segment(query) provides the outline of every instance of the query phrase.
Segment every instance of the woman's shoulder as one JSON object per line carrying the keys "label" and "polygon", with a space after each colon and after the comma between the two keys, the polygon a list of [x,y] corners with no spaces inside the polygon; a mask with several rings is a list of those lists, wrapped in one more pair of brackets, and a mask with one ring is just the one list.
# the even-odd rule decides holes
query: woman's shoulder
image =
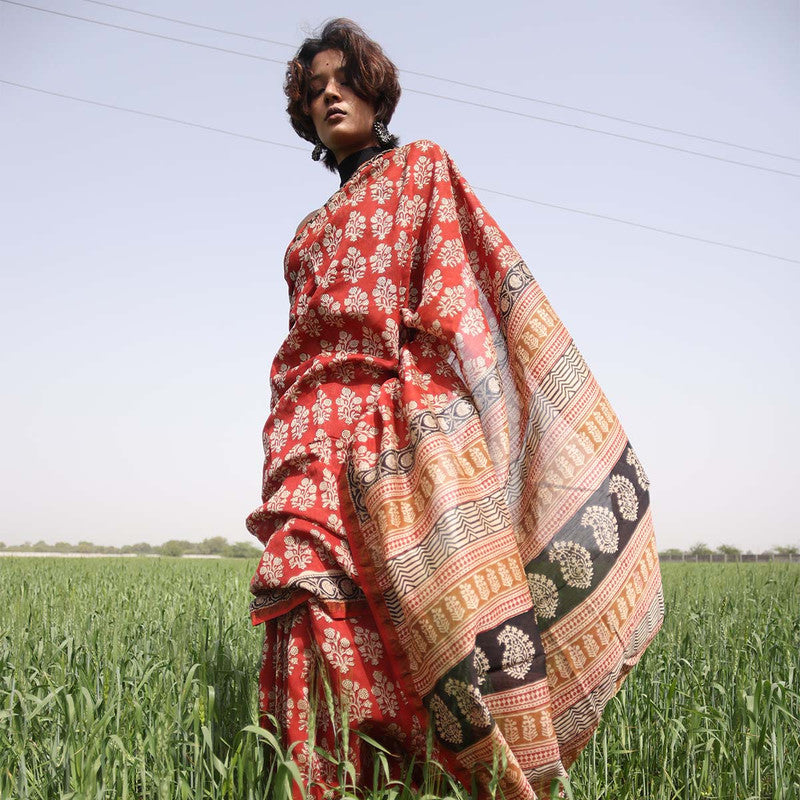
{"label": "woman's shoulder", "polygon": [[449,157],[446,151],[441,145],[434,141],[429,139],[420,139],[409,143],[400,149],[406,151],[407,157],[417,157],[421,155],[438,158],[443,157]]}
{"label": "woman's shoulder", "polygon": [[306,215],[297,227],[295,235],[296,237],[300,232],[311,219],[316,215],[317,215],[320,209],[315,209],[315,210]]}

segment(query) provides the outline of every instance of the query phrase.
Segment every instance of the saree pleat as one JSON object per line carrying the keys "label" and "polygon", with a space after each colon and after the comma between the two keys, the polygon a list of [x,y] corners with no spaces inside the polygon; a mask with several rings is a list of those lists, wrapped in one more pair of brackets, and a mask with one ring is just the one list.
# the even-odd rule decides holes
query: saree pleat
{"label": "saree pleat", "polygon": [[514,247],[489,215],[445,151],[424,139],[380,156],[362,166],[289,245],[284,263],[291,297],[290,332],[272,367],[273,409],[265,427],[264,503],[248,517],[248,527],[266,546],[252,585],[254,623],[277,619],[309,604],[342,621],[356,604],[366,612],[393,665],[395,681],[415,719],[433,728],[444,762],[465,782],[487,783],[491,764],[504,764],[501,787],[507,798],[547,797],[551,781],[564,775],[596,727],[603,709],[662,624],[663,604],[646,475],[609,403],[574,343]]}

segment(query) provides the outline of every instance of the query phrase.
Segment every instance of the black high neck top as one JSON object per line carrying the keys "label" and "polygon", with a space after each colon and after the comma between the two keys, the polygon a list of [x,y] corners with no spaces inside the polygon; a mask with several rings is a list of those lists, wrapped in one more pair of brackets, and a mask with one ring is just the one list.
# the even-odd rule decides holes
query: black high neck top
{"label": "black high neck top", "polygon": [[371,146],[351,154],[344,159],[336,166],[340,177],[340,187],[344,185],[359,167],[378,154],[386,150],[379,146]]}

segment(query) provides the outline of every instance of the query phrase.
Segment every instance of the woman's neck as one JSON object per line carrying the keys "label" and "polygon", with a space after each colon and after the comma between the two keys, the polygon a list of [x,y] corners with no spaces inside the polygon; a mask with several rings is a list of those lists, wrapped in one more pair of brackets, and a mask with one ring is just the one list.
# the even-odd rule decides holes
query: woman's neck
{"label": "woman's neck", "polygon": [[380,146],[372,145],[357,151],[347,156],[336,166],[340,177],[340,187],[344,185],[360,166],[383,150]]}

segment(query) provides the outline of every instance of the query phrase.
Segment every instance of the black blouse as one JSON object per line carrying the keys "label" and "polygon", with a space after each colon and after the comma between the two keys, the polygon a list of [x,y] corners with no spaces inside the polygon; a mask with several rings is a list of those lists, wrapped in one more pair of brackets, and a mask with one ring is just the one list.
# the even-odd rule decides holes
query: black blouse
{"label": "black blouse", "polygon": [[378,146],[370,146],[349,155],[342,162],[337,165],[337,169],[340,177],[340,187],[344,185],[360,166],[372,158],[386,149]]}

